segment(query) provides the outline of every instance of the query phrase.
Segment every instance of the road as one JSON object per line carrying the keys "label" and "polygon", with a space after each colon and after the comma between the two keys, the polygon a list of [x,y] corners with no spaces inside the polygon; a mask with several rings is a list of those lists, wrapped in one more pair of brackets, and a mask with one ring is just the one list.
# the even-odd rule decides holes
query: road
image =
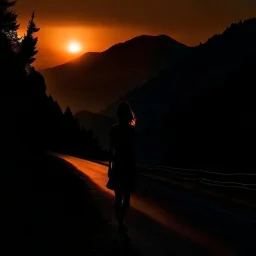
{"label": "road", "polygon": [[[129,235],[133,244],[137,249],[140,255],[156,255],[160,256],[171,255],[240,255],[241,250],[244,250],[243,244],[238,244],[240,236],[233,236],[235,230],[239,233],[245,230],[231,229],[235,225],[228,223],[229,217],[221,217],[222,219],[214,213],[214,219],[211,215],[214,209],[211,209],[210,214],[200,205],[191,202],[181,197],[178,200],[174,193],[169,193],[170,186],[164,185],[150,176],[148,179],[145,177],[139,180],[137,192],[132,196],[131,203],[131,210],[128,215],[126,222],[129,227]],[[107,167],[96,163],[69,156],[57,155],[61,158],[73,165],[88,182],[99,208],[104,216],[112,227],[116,225],[112,210],[113,196],[113,192],[106,188],[107,179]],[[221,221],[220,229],[216,223]],[[241,255],[250,255],[244,252]],[[224,229],[230,229],[229,233]]]}

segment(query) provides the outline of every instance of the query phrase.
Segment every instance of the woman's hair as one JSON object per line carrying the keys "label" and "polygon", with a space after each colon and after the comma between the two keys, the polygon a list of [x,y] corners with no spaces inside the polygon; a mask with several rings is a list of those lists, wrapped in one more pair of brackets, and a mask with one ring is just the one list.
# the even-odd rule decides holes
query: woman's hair
{"label": "woman's hair", "polygon": [[136,119],[135,115],[132,110],[129,103],[127,102],[120,102],[117,108],[117,117],[119,122],[122,123],[126,123],[131,125],[135,125]]}

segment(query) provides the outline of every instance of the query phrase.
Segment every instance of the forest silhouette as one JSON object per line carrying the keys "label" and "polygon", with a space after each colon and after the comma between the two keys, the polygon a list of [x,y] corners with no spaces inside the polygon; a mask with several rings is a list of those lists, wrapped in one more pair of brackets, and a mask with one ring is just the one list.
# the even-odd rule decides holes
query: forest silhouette
{"label": "forest silhouette", "polygon": [[1,117],[3,130],[1,134],[2,142],[1,162],[2,166],[1,173],[1,187],[3,195],[1,202],[4,219],[1,231],[5,238],[1,251],[10,255],[22,254],[31,255],[67,254],[84,255],[91,255],[98,241],[96,231],[104,232],[106,224],[96,207],[90,195],[88,186],[83,179],[77,177],[78,170],[73,166],[51,154],[51,151],[84,157],[99,158],[106,154],[98,145],[98,141],[90,130],[85,130],[74,118],[69,107],[63,112],[56,101],[51,96],[46,94],[46,85],[43,77],[32,65],[36,58],[37,51],[36,47],[38,39],[35,35],[39,30],[35,23],[35,13],[33,12],[25,34],[22,38],[18,38],[17,14],[10,10],[16,3],[5,0],[0,0],[0,69],[1,99],[4,104]]}
{"label": "forest silhouette", "polygon": [[56,101],[51,96],[46,94],[46,86],[44,78],[32,65],[36,59],[38,38],[35,36],[39,29],[35,23],[35,13],[33,12],[28,24],[26,34],[19,39],[17,32],[19,28],[17,21],[17,14],[10,9],[15,5],[15,2],[1,0],[0,5],[0,37],[1,42],[0,55],[1,68],[0,73],[1,86],[3,89],[3,99],[5,112],[7,147],[11,149],[16,149],[21,152],[30,152],[55,151],[89,157],[102,157],[104,153],[99,146],[97,141],[92,132],[84,129],[75,119],[69,107],[63,112]]}

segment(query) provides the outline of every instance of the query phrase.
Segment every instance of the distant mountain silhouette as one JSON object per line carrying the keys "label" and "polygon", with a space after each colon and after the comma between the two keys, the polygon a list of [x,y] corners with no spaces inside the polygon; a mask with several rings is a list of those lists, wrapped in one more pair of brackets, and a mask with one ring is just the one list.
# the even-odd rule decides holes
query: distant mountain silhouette
{"label": "distant mountain silhouette", "polygon": [[109,137],[110,127],[115,123],[115,119],[105,116],[87,111],[80,111],[74,115],[75,119],[78,120],[81,125],[87,130],[92,130],[93,132],[97,137],[97,138],[102,146],[106,149],[108,149],[109,143]]}
{"label": "distant mountain silhouette", "polygon": [[94,112],[98,112],[104,109],[129,91],[144,83],[157,75],[160,71],[176,62],[176,59],[184,55],[190,48],[182,44],[165,35],[153,36],[143,35],[113,46],[107,50],[101,53],[87,53],[78,59],[62,65],[42,71],[48,86],[48,93],[52,95],[59,103],[63,109],[69,105],[74,113],[83,110]]}
{"label": "distant mountain silhouette", "polygon": [[253,162],[252,149],[256,143],[255,136],[255,121],[253,117],[256,111],[255,104],[255,94],[256,40],[255,34],[256,28],[256,19],[250,19],[232,25],[221,34],[213,36],[205,43],[191,49],[187,55],[173,66],[165,70],[142,86],[129,93],[100,113],[113,117],[119,100],[126,100],[130,102],[137,116],[137,120],[139,161],[147,163],[158,163],[190,167],[214,168],[233,169],[238,169],[242,166],[250,166]]}

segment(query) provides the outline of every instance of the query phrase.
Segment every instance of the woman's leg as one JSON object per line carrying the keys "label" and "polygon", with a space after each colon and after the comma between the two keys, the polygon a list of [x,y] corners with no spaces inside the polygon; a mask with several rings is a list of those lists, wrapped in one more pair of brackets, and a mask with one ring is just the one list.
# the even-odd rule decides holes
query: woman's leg
{"label": "woman's leg", "polygon": [[117,214],[119,221],[119,231],[122,232],[127,232],[128,230],[128,229],[124,224],[123,222],[124,218],[128,211],[130,207],[130,193],[121,193],[116,195],[118,195],[117,199],[118,198],[119,199],[118,202],[118,204],[121,198],[121,205],[119,204],[118,205],[116,209]]}
{"label": "woman's leg", "polygon": [[123,218],[124,218],[128,211],[130,207],[130,192],[125,192],[123,196],[123,201],[122,210]]}
{"label": "woman's leg", "polygon": [[120,226],[123,222],[122,206],[123,194],[123,193],[119,191],[115,191],[114,207],[116,215],[117,220],[118,220]]}

